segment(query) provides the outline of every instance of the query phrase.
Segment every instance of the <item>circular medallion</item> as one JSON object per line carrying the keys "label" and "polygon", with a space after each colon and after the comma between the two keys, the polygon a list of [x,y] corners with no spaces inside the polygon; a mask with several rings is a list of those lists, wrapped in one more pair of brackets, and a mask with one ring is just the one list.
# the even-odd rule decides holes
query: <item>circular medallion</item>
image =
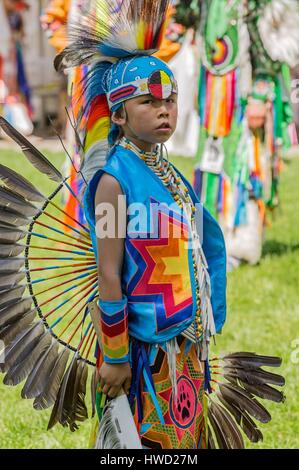
{"label": "circular medallion", "polygon": [[220,68],[220,69],[228,66],[231,64],[233,56],[233,45],[229,37],[225,35],[225,37],[217,40],[215,46],[215,50],[212,56],[212,63],[215,68]]}
{"label": "circular medallion", "polygon": [[194,420],[196,415],[197,405],[197,397],[196,390],[194,386],[190,380],[187,377],[183,376],[178,380],[177,388],[178,390],[177,397],[177,401],[174,400],[173,394],[171,394],[170,407],[170,414],[171,418],[176,425],[181,428],[186,428],[190,427]]}
{"label": "circular medallion", "polygon": [[214,74],[223,75],[234,69],[238,65],[239,42],[238,28],[235,26],[230,26],[227,31],[223,36],[218,38],[212,46],[206,41],[204,42],[203,55],[203,62],[206,68]]}
{"label": "circular medallion", "polygon": [[148,86],[149,92],[154,98],[159,99],[168,99],[171,95],[173,91],[173,83],[171,78],[165,71],[156,71],[151,74],[148,80]]}

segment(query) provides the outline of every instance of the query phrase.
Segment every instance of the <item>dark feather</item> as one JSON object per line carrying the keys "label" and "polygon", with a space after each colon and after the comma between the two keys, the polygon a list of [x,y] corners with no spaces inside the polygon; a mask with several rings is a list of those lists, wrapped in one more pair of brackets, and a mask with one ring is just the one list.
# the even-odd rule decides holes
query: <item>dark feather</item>
{"label": "dark feather", "polygon": [[68,426],[73,433],[78,428],[77,421],[81,422],[88,418],[87,408],[85,403],[86,385],[88,373],[88,366],[75,355],[64,378],[51,415],[48,427],[49,430],[58,422],[64,426]]}
{"label": "dark feather", "polygon": [[225,434],[227,443],[229,449],[244,449],[244,442],[241,434],[237,426],[232,417],[225,408],[213,400],[210,400],[209,405],[211,409],[211,412],[214,418],[222,429]]}
{"label": "dark feather", "polygon": [[262,441],[263,441],[263,435],[257,425],[254,421],[249,415],[248,413],[244,412],[243,411],[241,418],[241,425],[244,432],[247,436],[251,442],[256,443]]}
{"label": "dark feather", "polygon": [[222,426],[218,422],[209,405],[208,412],[208,416],[209,422],[214,432],[217,442],[219,449],[230,449],[229,444],[226,438],[226,436]]}
{"label": "dark feather", "polygon": [[261,385],[266,384],[270,384],[278,386],[285,386],[285,380],[283,376],[259,369],[260,370],[239,368],[235,367],[236,368],[225,367],[223,375],[226,377],[228,375],[232,377],[236,378],[243,382],[253,385],[257,384]]}
{"label": "dark feather", "polygon": [[44,353],[48,348],[51,342],[52,337],[50,331],[46,331],[40,336],[35,337],[24,351],[18,357],[15,363],[8,371],[4,379],[4,384],[7,385],[13,386],[17,385],[23,381],[30,373],[39,359]]}
{"label": "dark feather", "polygon": [[0,126],[6,134],[14,140],[18,144],[25,155],[33,166],[42,173],[46,175],[52,180],[56,182],[60,182],[64,179],[61,174],[49,160],[40,152],[21,134],[2,117],[0,115]]}
{"label": "dark feather", "polygon": [[278,357],[266,356],[258,355],[254,353],[246,352],[237,352],[233,353],[223,356],[222,358],[224,361],[236,366],[239,365],[256,368],[265,366],[272,367],[281,367],[282,359]]}
{"label": "dark feather", "polygon": [[60,351],[60,352],[46,383],[46,385],[42,393],[34,400],[33,407],[38,410],[45,409],[51,407],[55,403],[60,386],[63,377],[70,353],[69,349],[65,348]]}
{"label": "dark feather", "polygon": [[68,415],[68,411],[71,406],[71,401],[73,396],[73,392],[78,364],[77,358],[78,358],[77,352],[70,363],[61,383],[57,396],[49,421],[47,429],[51,429],[58,422],[64,426],[67,426]]}
{"label": "dark feather", "polygon": [[15,243],[22,239],[26,236],[27,232],[18,228],[13,227],[8,225],[5,225],[0,223],[0,243],[9,244]]}
{"label": "dark feather", "polygon": [[36,311],[29,311],[20,319],[8,325],[4,328],[0,330],[0,338],[4,343],[7,348],[11,343],[19,335],[24,331],[29,328],[29,325],[31,325],[36,315]]}
{"label": "dark feather", "polygon": [[20,319],[26,313],[29,311],[32,303],[32,298],[30,297],[26,297],[28,298],[17,300],[15,303],[4,308],[0,311],[0,329],[5,327],[10,324]]}
{"label": "dark feather", "polygon": [[243,383],[243,387],[250,393],[259,397],[263,399],[269,400],[278,403],[284,402],[285,400],[285,396],[283,393],[276,389],[266,384],[262,385],[257,385],[259,384],[252,385],[245,383]]}
{"label": "dark feather", "polygon": [[86,363],[82,361],[78,361],[78,365],[76,373],[75,383],[73,387],[73,396],[70,408],[67,414],[67,422],[71,431],[74,432],[78,427],[77,422],[82,422],[88,419],[88,413],[85,401],[86,389],[86,385],[88,374],[88,367]]}
{"label": "dark feather", "polygon": [[21,332],[11,343],[5,350],[5,362],[1,366],[2,372],[6,372],[15,364],[22,361],[26,357],[28,353],[38,341],[41,337],[44,332],[44,326],[41,321],[29,326],[26,330]]}
{"label": "dark feather", "polygon": [[9,189],[23,197],[29,201],[38,202],[44,202],[45,198],[33,185],[22,176],[11,169],[5,166],[0,164],[0,178],[5,184]]}
{"label": "dark feather", "polygon": [[11,302],[15,302],[17,300],[21,299],[26,288],[26,286],[24,285],[20,285],[15,287],[14,287],[6,291],[1,291],[0,294],[0,311],[5,307],[9,305]]}
{"label": "dark feather", "polygon": [[264,406],[262,405],[247,392],[239,387],[237,387],[231,384],[219,384],[219,390],[222,395],[227,402],[237,405],[240,409],[245,411],[260,422],[265,423],[269,422],[271,420],[271,416]]}
{"label": "dark feather", "polygon": [[13,273],[20,270],[24,265],[25,259],[26,258],[20,257],[17,257],[13,258],[0,258],[0,273],[12,274]]}
{"label": "dark feather", "polygon": [[40,358],[30,373],[22,390],[21,394],[22,398],[28,398],[26,399],[34,398],[38,397],[45,389],[48,379],[53,368],[57,360],[58,354],[59,344],[57,340],[53,338],[51,343],[49,347]]}
{"label": "dark feather", "polygon": [[232,415],[235,419],[237,423],[241,428],[251,442],[256,443],[263,440],[263,436],[261,432],[258,428],[256,424],[245,411],[242,410],[235,405],[226,401],[220,393],[217,393],[218,398],[224,406]]}
{"label": "dark feather", "polygon": [[0,273],[0,291],[6,290],[11,288],[16,285],[20,282],[25,278],[26,272],[24,271],[16,271],[7,275],[5,272]]}
{"label": "dark feather", "polygon": [[0,206],[4,207],[21,215],[28,217],[33,217],[40,210],[36,206],[25,200],[25,199],[9,189],[0,186]]}
{"label": "dark feather", "polygon": [[0,223],[1,225],[5,224],[17,227],[23,226],[27,225],[30,221],[29,219],[16,213],[13,211],[0,207]]}
{"label": "dark feather", "polygon": [[6,258],[19,256],[25,249],[26,247],[25,245],[15,244],[0,244],[0,258]]}

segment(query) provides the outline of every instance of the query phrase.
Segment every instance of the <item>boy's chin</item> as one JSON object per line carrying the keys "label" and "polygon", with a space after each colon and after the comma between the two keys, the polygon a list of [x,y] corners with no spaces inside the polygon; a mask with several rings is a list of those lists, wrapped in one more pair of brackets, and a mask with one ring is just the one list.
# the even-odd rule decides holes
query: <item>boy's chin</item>
{"label": "boy's chin", "polygon": [[159,144],[163,144],[167,142],[172,136],[173,134],[171,133],[170,135],[166,135],[160,136],[157,138],[155,143]]}

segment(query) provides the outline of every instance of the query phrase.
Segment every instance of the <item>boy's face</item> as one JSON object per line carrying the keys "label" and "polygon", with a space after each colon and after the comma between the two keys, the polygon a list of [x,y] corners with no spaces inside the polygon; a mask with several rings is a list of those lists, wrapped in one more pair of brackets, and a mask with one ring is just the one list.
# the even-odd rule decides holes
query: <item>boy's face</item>
{"label": "boy's face", "polygon": [[125,134],[128,138],[132,137],[136,137],[142,141],[150,144],[163,143],[169,139],[175,131],[177,123],[177,94],[172,94],[168,99],[162,100],[156,99],[150,95],[146,95],[134,98],[125,102],[125,107],[126,113],[120,118],[113,121],[122,127]]}

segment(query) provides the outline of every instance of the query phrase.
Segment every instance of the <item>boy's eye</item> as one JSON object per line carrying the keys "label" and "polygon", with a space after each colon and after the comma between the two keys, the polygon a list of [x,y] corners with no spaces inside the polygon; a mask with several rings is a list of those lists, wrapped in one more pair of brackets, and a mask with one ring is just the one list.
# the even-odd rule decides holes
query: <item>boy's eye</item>
{"label": "boy's eye", "polygon": [[168,104],[169,103],[175,103],[175,102],[174,98],[170,98],[166,100]]}
{"label": "boy's eye", "polygon": [[153,103],[153,100],[149,99],[144,101],[143,100],[142,104],[149,104]]}

